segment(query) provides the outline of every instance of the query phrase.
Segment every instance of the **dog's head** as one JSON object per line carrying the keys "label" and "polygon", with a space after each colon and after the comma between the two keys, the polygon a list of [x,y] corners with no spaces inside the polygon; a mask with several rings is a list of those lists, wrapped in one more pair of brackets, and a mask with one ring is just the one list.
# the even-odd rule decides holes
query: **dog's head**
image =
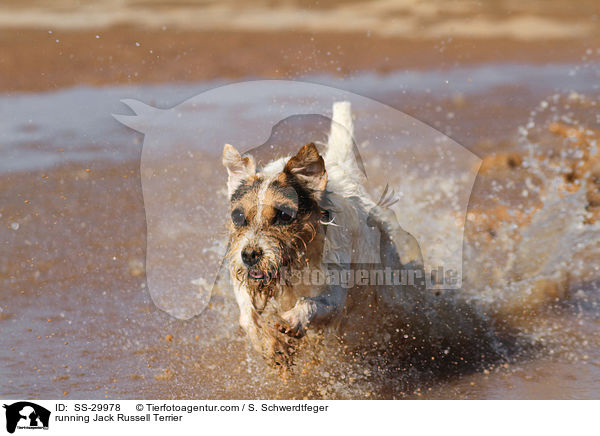
{"label": "dog's head", "polygon": [[229,224],[229,246],[228,255],[231,271],[237,280],[244,282],[250,292],[255,308],[259,311],[263,310],[268,300],[279,291],[278,283],[287,269],[300,269],[316,257],[320,257],[323,239],[318,225],[323,212],[321,205],[324,198],[327,179],[324,162],[313,142],[302,147],[296,155],[288,160],[268,165],[262,171],[257,171],[254,159],[250,156],[242,156],[232,145],[225,145],[223,155],[223,163],[228,172],[228,191],[231,207],[231,216]]}

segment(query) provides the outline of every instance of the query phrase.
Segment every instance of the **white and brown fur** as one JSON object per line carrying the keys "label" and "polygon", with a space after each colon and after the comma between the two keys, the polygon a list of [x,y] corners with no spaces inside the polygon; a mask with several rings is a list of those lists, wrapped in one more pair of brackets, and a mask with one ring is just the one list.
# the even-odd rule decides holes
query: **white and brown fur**
{"label": "white and brown fur", "polygon": [[[228,192],[231,203],[228,256],[231,279],[240,311],[240,325],[247,333],[253,347],[275,366],[288,367],[300,339],[309,328],[323,327],[343,318],[346,338],[362,338],[371,329],[386,328],[399,338],[411,336],[415,340],[409,348],[422,349],[416,342],[443,342],[455,333],[455,324],[444,321],[440,330],[435,322],[455,307],[446,299],[441,304],[431,299],[440,298],[418,286],[403,286],[357,287],[350,289],[332,285],[289,285],[279,277],[283,269],[312,269],[351,268],[368,264],[388,266],[396,270],[405,267],[422,268],[421,254],[415,239],[400,228],[392,210],[373,201],[364,189],[364,175],[359,169],[354,152],[352,116],[349,102],[335,103],[327,147],[323,158],[313,143],[305,144],[295,156],[276,159],[258,170],[252,156],[243,156],[231,145],[224,146],[223,163],[228,172]],[[465,326],[461,319],[461,328],[478,328],[471,323]]]}

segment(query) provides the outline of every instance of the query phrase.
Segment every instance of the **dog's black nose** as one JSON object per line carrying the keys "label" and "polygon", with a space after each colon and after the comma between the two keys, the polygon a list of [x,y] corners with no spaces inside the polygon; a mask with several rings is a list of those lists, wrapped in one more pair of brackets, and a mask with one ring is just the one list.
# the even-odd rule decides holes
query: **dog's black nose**
{"label": "dog's black nose", "polygon": [[262,251],[259,247],[258,249],[254,248],[249,248],[247,247],[242,250],[241,256],[243,261],[246,266],[250,267],[255,265],[259,260],[262,255]]}

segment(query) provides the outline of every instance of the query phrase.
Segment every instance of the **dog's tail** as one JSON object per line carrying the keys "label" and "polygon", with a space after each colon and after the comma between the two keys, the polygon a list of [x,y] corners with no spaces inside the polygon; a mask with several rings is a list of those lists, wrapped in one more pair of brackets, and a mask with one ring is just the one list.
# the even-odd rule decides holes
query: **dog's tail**
{"label": "dog's tail", "polygon": [[353,135],[354,131],[350,102],[346,101],[333,103],[333,113],[332,120],[325,158],[328,171],[339,171],[343,173],[343,179],[347,182],[353,182],[359,186],[364,175],[358,164],[355,152],[354,139]]}

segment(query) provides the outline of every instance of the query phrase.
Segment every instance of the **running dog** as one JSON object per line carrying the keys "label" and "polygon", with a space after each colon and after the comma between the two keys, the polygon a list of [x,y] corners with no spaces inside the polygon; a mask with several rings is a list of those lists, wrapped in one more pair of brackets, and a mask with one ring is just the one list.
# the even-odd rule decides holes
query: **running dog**
{"label": "running dog", "polygon": [[[350,102],[334,103],[329,137],[322,156],[314,142],[303,145],[296,155],[273,160],[260,169],[251,155],[242,156],[232,145],[224,145],[223,163],[228,173],[227,185],[231,214],[227,255],[235,296],[240,309],[240,325],[246,332],[252,344],[272,365],[287,369],[292,364],[294,353],[307,330],[333,326],[342,340],[370,348],[380,357],[393,353],[403,359],[409,355],[428,367],[444,360],[452,367],[484,358],[495,350],[489,327],[473,308],[445,293],[427,291],[421,252],[417,241],[399,225],[396,214],[388,207],[396,201],[386,188],[379,202],[373,201],[364,188],[365,176],[359,167],[355,150]],[[360,280],[374,270],[384,273],[383,281]]]}

